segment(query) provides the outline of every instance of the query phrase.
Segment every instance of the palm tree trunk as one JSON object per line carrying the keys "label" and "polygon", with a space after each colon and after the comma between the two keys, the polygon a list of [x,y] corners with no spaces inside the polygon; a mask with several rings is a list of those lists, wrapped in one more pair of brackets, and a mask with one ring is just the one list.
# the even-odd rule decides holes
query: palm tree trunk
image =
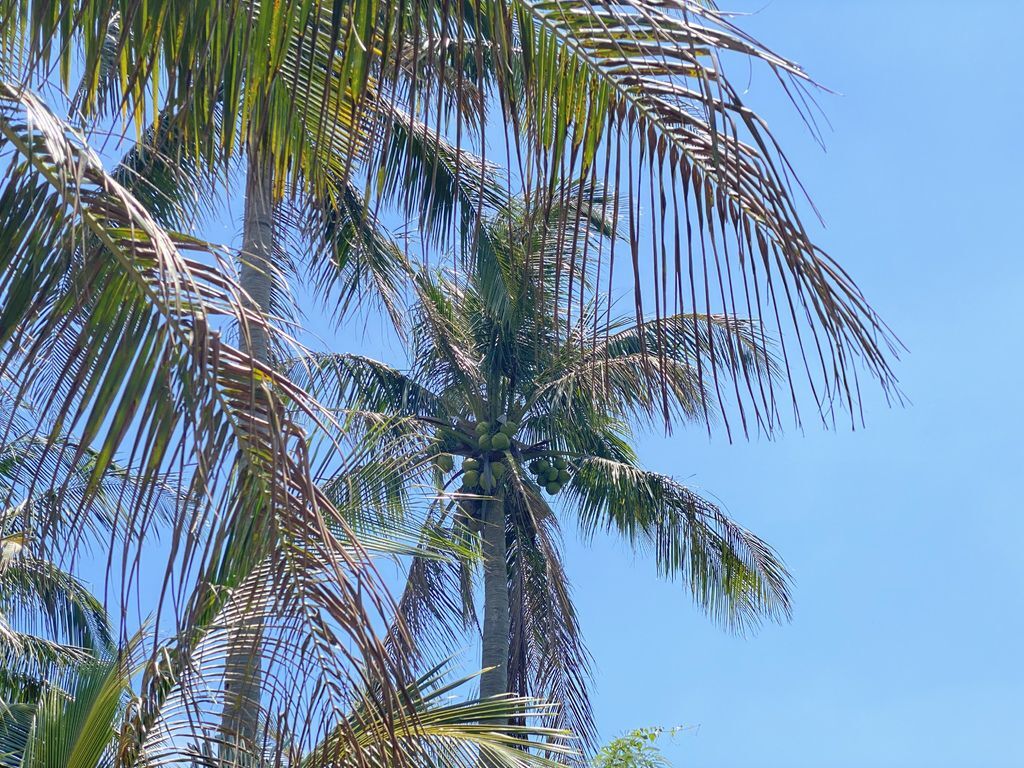
{"label": "palm tree trunk", "polygon": [[[265,317],[270,313],[273,284],[275,248],[273,185],[273,164],[257,150],[251,150],[249,154],[244,211],[242,254],[240,269],[240,285],[249,296],[249,308]],[[272,361],[268,335],[264,328],[251,328],[248,337],[243,333],[242,348],[247,351],[257,360],[268,365]]]}
{"label": "palm tree trunk", "polygon": [[[248,158],[244,216],[240,284],[248,296],[247,304],[252,311],[264,317],[270,314],[273,284],[275,247],[273,184],[273,166],[265,154],[251,147]],[[262,621],[258,619],[232,631],[229,637],[225,663],[225,706],[222,721],[222,728],[228,748],[226,764],[233,765],[241,763],[230,744],[256,746],[259,733],[259,707],[262,685],[261,657]],[[259,326],[241,330],[241,348],[263,364],[272,365],[272,353],[268,332]],[[254,615],[260,616],[259,606],[254,606]],[[248,521],[238,521],[243,527]]]}
{"label": "palm tree trunk", "polygon": [[508,590],[506,533],[503,502],[499,501],[484,502],[483,528],[484,588],[484,607],[482,649],[482,668],[494,667],[481,675],[480,692],[482,699],[508,693],[508,659],[510,644],[510,616]]}

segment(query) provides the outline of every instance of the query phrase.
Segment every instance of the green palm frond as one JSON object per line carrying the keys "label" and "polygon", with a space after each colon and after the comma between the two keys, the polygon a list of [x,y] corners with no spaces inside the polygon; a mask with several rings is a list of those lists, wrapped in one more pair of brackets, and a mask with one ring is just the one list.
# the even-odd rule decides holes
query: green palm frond
{"label": "green palm frond", "polygon": [[0,569],[0,615],[35,634],[59,639],[62,643],[79,647],[97,654],[108,653],[114,644],[106,613],[102,605],[77,578],[47,560],[23,554]]}
{"label": "green palm frond", "polygon": [[[569,732],[547,724],[555,720],[556,707],[530,697],[510,696],[505,698],[457,700],[455,692],[473,679],[447,680],[447,663],[429,670],[407,689],[403,709],[397,716],[395,730],[390,736],[409,746],[408,755],[419,765],[470,768],[481,765],[491,768],[552,768],[561,764],[559,759],[574,754]],[[387,741],[386,724],[376,719],[371,708],[353,712],[343,726],[323,739],[302,761],[307,767],[346,764],[351,757],[351,742],[359,743],[383,765],[392,765],[392,757],[376,750]],[[517,719],[520,724],[494,724]]]}
{"label": "green palm frond", "polygon": [[116,740],[119,734],[122,717],[131,700],[130,680],[134,670],[130,665],[130,654],[109,660],[95,661],[79,666],[67,679],[64,688],[49,686],[35,702],[15,706],[0,715],[0,750],[3,765],[13,768],[80,766],[84,768],[99,768],[116,765]]}
{"label": "green palm frond", "polygon": [[[744,413],[740,387],[763,402],[756,414],[764,431],[770,433],[778,420],[776,404],[768,398],[772,382],[782,376],[771,346],[756,321],[724,315],[675,315],[637,325],[622,318],[600,329],[593,341],[582,335],[575,340],[576,350],[569,344],[539,379],[536,390],[529,395],[529,409],[544,403],[540,410],[566,408],[577,400],[597,412],[654,425],[659,420],[670,426],[673,421],[715,420],[716,414],[707,408],[717,402],[722,409],[730,401]],[[729,377],[719,376],[724,369],[730,372]],[[722,387],[732,388],[733,392],[722,392]]]}
{"label": "green palm frond", "polygon": [[[4,84],[0,90],[0,124],[7,177],[0,205],[0,284],[5,300],[0,325],[0,374],[17,381],[32,381],[41,340],[72,332],[74,341],[63,378],[79,382],[75,399],[52,402],[55,433],[73,426],[83,446],[98,442],[85,498],[90,498],[124,442],[145,452],[134,504],[146,510],[163,469],[187,456],[196,458],[183,495],[202,502],[174,522],[175,557],[164,576],[163,600],[174,609],[175,632],[170,679],[187,687],[194,646],[224,614],[226,604],[236,604],[257,568],[266,581],[257,604],[274,610],[276,621],[294,622],[279,634],[277,654],[295,660],[287,671],[293,678],[267,690],[267,709],[276,712],[275,695],[287,702],[292,723],[322,709],[344,709],[354,669],[336,649],[345,648],[386,685],[402,676],[374,632],[371,614],[392,615],[385,589],[360,552],[355,534],[340,542],[327,525],[341,519],[311,477],[307,441],[291,412],[321,424],[330,418],[309,395],[222,341],[218,327],[233,322],[278,334],[242,308],[237,286],[220,266],[184,258],[183,249],[203,246],[168,234],[104,171],[97,158],[32,95]],[[64,281],[70,257],[81,260],[72,277],[83,290],[70,290]],[[134,560],[129,553],[122,561],[129,584]],[[166,674],[152,680],[152,689],[167,690]],[[259,554],[269,548],[274,558],[264,570]],[[67,243],[84,243],[81,253],[70,254]],[[148,520],[149,533],[161,528],[158,521]]]}
{"label": "green palm frond", "polygon": [[652,552],[660,575],[684,582],[701,608],[730,629],[741,631],[768,620],[788,619],[790,614],[789,573],[771,546],[729,518],[721,509],[671,478],[639,468],[631,463],[598,457],[580,458],[567,488],[572,507],[578,509],[581,527],[587,534],[601,529],[621,533],[634,547]]}

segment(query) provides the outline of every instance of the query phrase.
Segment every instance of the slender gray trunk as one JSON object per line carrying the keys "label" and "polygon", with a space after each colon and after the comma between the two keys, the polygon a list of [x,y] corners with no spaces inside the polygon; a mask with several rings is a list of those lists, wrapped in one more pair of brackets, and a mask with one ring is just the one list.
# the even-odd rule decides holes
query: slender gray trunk
{"label": "slender gray trunk", "polygon": [[482,699],[508,693],[508,661],[510,642],[510,615],[507,576],[507,553],[504,508],[502,501],[484,502],[483,528],[484,586],[484,607],[482,649],[482,668],[495,667],[481,675],[480,690]]}
{"label": "slender gray trunk", "polygon": [[[248,308],[262,316],[269,315],[274,276],[275,234],[274,228],[273,169],[268,159],[257,151],[249,149],[244,214],[242,253],[240,268],[240,284],[248,295]],[[222,727],[227,742],[250,746],[257,745],[260,732],[259,717],[262,684],[261,651],[263,628],[259,606],[253,606],[252,619],[230,631],[225,663],[225,704]],[[269,336],[265,329],[259,327],[241,328],[241,348],[263,363],[269,365],[273,362]],[[243,764],[235,750],[228,748],[224,762],[229,765]]]}
{"label": "slender gray trunk", "polygon": [[[240,268],[240,284],[249,296],[251,310],[265,316],[270,314],[275,268],[275,246],[273,186],[273,164],[253,150],[249,152],[244,213],[242,256]],[[247,351],[256,359],[266,364],[271,363],[271,352],[268,333],[262,328],[252,327],[248,336],[242,334],[242,349]]]}

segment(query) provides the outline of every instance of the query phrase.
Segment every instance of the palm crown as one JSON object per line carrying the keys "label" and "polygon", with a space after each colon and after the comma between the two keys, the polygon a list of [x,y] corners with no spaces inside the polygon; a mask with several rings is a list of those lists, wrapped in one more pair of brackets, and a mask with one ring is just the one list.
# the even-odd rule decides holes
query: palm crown
{"label": "palm crown", "polygon": [[[673,478],[643,469],[631,443],[631,425],[646,425],[667,411],[682,420],[706,415],[708,355],[718,355],[718,366],[738,378],[772,377],[776,371],[753,322],[724,315],[674,315],[653,323],[602,317],[593,333],[594,304],[580,298],[589,292],[585,269],[576,285],[558,279],[555,264],[559,259],[585,259],[585,252],[613,228],[588,208],[561,212],[551,206],[514,205],[487,223],[477,245],[477,257],[464,279],[442,271],[420,271],[415,280],[416,301],[411,330],[411,370],[405,373],[374,360],[348,355],[318,358],[304,368],[311,389],[337,388],[354,418],[373,424],[382,450],[409,451],[409,433],[421,431],[419,474],[409,471],[417,462],[397,462],[407,487],[430,479],[449,491],[434,522],[457,535],[483,533],[485,667],[501,666],[481,688],[547,696],[563,703],[568,726],[585,736],[592,733],[586,693],[587,660],[558,552],[556,507],[576,517],[584,533],[613,530],[638,548],[652,550],[660,574],[685,581],[698,604],[733,629],[788,614],[787,573],[769,546]],[[403,602],[411,627],[423,634],[439,618],[444,625],[454,611],[465,622],[473,615],[469,568],[463,563],[458,580],[445,581],[436,562],[414,561]],[[504,600],[509,602],[488,627],[489,602]],[[497,638],[497,656],[487,651],[488,637]],[[584,239],[570,236],[579,223],[586,227]]]}

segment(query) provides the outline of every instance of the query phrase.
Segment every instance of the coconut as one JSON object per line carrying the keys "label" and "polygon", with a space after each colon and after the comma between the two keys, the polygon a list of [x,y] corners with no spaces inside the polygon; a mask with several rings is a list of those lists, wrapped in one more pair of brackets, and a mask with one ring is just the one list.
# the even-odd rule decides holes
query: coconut
{"label": "coconut", "polygon": [[518,426],[515,422],[507,421],[500,426],[500,431],[510,437],[516,433]]}
{"label": "coconut", "polygon": [[539,459],[537,462],[537,473],[541,474],[545,473],[551,466],[549,462],[545,459]]}
{"label": "coconut", "polygon": [[444,453],[437,456],[436,461],[436,466],[443,472],[450,472],[454,467],[454,462],[452,456],[446,453]]}
{"label": "coconut", "polygon": [[491,447],[495,450],[507,450],[510,445],[510,441],[508,435],[500,431],[491,438]]}
{"label": "coconut", "polygon": [[482,450],[490,450],[492,443],[492,439],[490,435],[484,434],[479,437],[478,443],[478,447]]}
{"label": "coconut", "polygon": [[480,462],[476,459],[472,458],[468,458],[464,460],[464,461],[462,466],[464,470],[478,470],[480,466]]}
{"label": "coconut", "polygon": [[491,471],[495,479],[499,479],[503,477],[506,471],[506,465],[500,461],[491,463]]}
{"label": "coconut", "polygon": [[563,470],[567,468],[567,463],[564,458],[559,456],[553,459],[553,466],[560,470]]}
{"label": "coconut", "polygon": [[554,482],[549,482],[545,487],[545,489],[549,494],[554,495],[558,493],[561,489],[561,484]]}
{"label": "coconut", "polygon": [[464,473],[463,478],[464,485],[468,487],[476,486],[480,480],[480,473],[476,470],[469,470]]}
{"label": "coconut", "polygon": [[486,473],[480,477],[480,484],[483,489],[488,492],[492,491],[495,486],[495,482],[493,477],[489,477]]}
{"label": "coconut", "polygon": [[557,476],[557,482],[562,483],[567,482],[570,478],[570,472],[566,469],[559,469]]}
{"label": "coconut", "polygon": [[545,473],[548,481],[551,482],[557,482],[559,475],[559,470],[551,466]]}
{"label": "coconut", "polygon": [[480,422],[476,424],[475,431],[478,436],[481,435],[489,434],[491,430],[491,426],[489,422]]}

